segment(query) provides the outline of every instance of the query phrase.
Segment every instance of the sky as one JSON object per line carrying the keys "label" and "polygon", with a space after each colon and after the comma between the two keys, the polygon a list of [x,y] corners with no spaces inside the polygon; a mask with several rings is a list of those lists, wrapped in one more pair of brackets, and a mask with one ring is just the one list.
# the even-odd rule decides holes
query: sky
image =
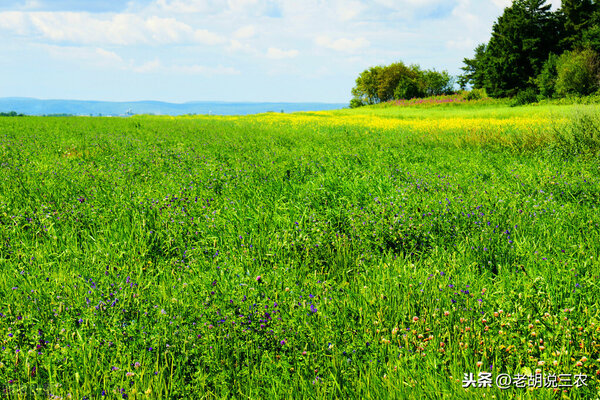
{"label": "sky", "polygon": [[[155,100],[181,103],[191,101],[349,102],[350,92],[359,73],[371,66],[401,61],[407,64],[417,64],[426,69],[446,70],[453,75],[459,75],[464,57],[472,57],[475,46],[489,40],[493,24],[511,0],[217,0],[0,0],[0,97],[33,97],[45,99],[66,99],[120,101]],[[560,7],[560,0],[550,0],[554,8]]]}

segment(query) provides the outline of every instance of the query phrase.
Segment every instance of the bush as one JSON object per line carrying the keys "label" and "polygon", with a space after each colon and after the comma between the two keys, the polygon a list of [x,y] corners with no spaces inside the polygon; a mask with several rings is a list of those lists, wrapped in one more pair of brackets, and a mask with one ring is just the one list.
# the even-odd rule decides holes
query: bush
{"label": "bush", "polygon": [[600,154],[600,115],[599,111],[583,110],[575,113],[569,124],[554,130],[555,148],[561,155],[589,155],[596,156]]}
{"label": "bush", "polygon": [[367,105],[361,99],[357,98],[353,98],[350,102],[350,108],[356,108],[361,107]]}
{"label": "bush", "polygon": [[558,59],[556,69],[557,69],[556,92],[559,96],[564,97],[571,95],[586,96],[596,92],[600,87],[600,64],[598,54],[592,50],[587,49],[579,51],[568,51],[562,54]]}
{"label": "bush", "polygon": [[519,106],[533,103],[537,102],[537,95],[535,89],[531,88],[527,88],[527,89],[519,91],[517,95],[515,97],[513,101],[512,106]]}
{"label": "bush", "polygon": [[473,100],[480,100],[488,97],[486,92],[484,88],[475,88],[470,91],[464,93],[464,99],[468,101]]}

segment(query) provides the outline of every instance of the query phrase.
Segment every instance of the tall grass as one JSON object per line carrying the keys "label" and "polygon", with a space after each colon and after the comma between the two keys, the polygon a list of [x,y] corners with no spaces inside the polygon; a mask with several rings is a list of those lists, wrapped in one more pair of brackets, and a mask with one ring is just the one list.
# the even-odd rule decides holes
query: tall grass
{"label": "tall grass", "polygon": [[595,109],[582,109],[575,112],[569,124],[559,128],[554,127],[554,139],[553,148],[562,154],[568,156],[579,155],[595,157],[599,155],[600,151],[600,113]]}
{"label": "tall grass", "polygon": [[[496,108],[447,115],[418,113],[397,117],[391,109],[238,117],[36,118],[0,119],[0,387],[5,398],[466,398],[592,398],[598,395],[597,377],[600,366],[598,317],[600,236],[598,162],[596,158],[568,157],[545,150],[553,138],[551,121],[555,112],[566,125],[570,108]],[[551,389],[462,388],[465,372],[533,374],[537,371],[588,375],[587,387]]]}

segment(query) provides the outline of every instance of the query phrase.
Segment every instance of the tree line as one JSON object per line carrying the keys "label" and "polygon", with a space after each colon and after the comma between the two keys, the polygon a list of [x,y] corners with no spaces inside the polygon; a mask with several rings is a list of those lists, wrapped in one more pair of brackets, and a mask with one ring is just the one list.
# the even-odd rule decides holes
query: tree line
{"label": "tree line", "polygon": [[524,102],[534,101],[541,97],[585,96],[600,91],[600,0],[563,0],[560,8],[554,12],[544,0],[514,0],[494,24],[490,41],[476,47],[473,58],[464,58],[463,73],[456,80],[445,71],[423,70],[417,65],[407,66],[400,61],[387,66],[371,67],[360,74],[352,91],[351,108],[398,99],[418,98],[453,93],[455,81],[463,90],[469,87],[493,97],[516,97]]}
{"label": "tree line", "polygon": [[561,8],[553,12],[545,0],[513,0],[512,5],[506,8],[493,26],[491,40],[477,47],[473,58],[464,59],[463,75],[459,77],[458,82],[461,87],[469,86],[486,90],[487,94],[493,97],[511,97],[524,93],[530,96],[561,97],[572,95],[590,95],[600,89],[600,66],[598,53],[600,49],[600,2],[593,0],[562,0]]}
{"label": "tree line", "polygon": [[423,70],[417,65],[406,66],[403,62],[397,62],[387,66],[374,66],[362,72],[356,80],[356,85],[352,90],[353,97],[350,103],[352,108],[384,102],[392,100],[418,98],[454,93],[454,79],[447,71]]}

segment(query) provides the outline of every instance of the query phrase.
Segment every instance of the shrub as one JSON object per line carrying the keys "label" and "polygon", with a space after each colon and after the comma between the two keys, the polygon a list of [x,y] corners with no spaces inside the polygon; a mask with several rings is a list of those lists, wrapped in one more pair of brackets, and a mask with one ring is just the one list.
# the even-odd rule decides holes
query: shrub
{"label": "shrub", "polygon": [[356,108],[360,107],[365,106],[365,102],[358,98],[352,98],[350,102],[350,108]]}
{"label": "shrub", "polygon": [[558,59],[556,69],[557,69],[556,92],[561,97],[572,95],[584,96],[592,94],[600,88],[600,64],[598,54],[592,50],[587,49],[579,51],[569,51],[562,54]]}
{"label": "shrub", "polygon": [[488,97],[486,92],[484,88],[475,88],[470,91],[464,93],[464,99],[468,101],[473,100],[480,100]]}
{"label": "shrub", "polygon": [[519,106],[537,102],[537,96],[536,92],[534,88],[528,88],[518,92],[513,101],[512,106]]}

